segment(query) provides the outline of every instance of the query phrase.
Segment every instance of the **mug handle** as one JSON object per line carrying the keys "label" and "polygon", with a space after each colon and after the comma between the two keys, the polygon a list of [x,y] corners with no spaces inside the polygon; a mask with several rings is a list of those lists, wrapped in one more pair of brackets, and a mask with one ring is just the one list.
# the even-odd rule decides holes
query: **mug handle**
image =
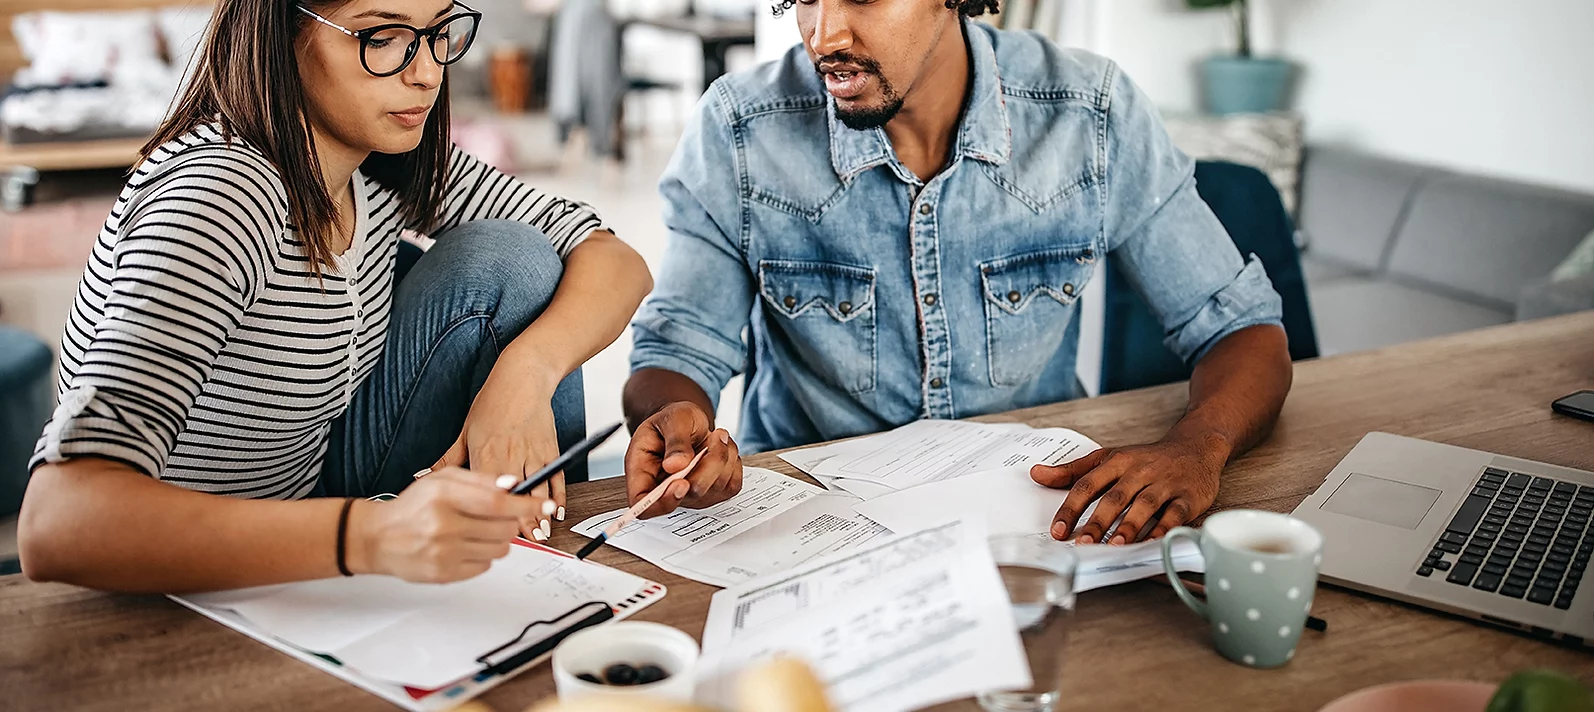
{"label": "mug handle", "polygon": [[1199,543],[1200,534],[1198,530],[1189,527],[1179,526],[1168,532],[1163,539],[1161,544],[1162,560],[1166,576],[1176,593],[1186,606],[1205,619],[1208,615],[1206,602],[1196,598],[1191,594],[1177,574],[1171,556],[1171,549],[1174,542],[1179,538],[1189,538]]}

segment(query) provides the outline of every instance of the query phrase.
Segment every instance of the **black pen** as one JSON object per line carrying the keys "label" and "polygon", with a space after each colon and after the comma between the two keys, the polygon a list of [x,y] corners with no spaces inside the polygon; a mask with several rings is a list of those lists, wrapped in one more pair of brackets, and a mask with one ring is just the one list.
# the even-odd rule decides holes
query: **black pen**
{"label": "black pen", "polygon": [[525,495],[546,482],[576,459],[585,455],[610,438],[623,427],[623,423],[616,423],[576,444],[532,475],[509,490],[511,495]]}

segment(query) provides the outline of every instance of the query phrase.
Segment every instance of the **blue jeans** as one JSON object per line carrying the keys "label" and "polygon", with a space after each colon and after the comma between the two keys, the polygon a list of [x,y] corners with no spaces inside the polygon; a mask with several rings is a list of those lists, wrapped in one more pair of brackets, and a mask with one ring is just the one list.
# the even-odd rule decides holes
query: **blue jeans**
{"label": "blue jeans", "polygon": [[[317,494],[332,496],[367,496],[398,492],[413,481],[413,473],[432,465],[456,440],[475,397],[503,350],[548,307],[563,274],[563,264],[548,240],[539,230],[518,222],[487,220],[466,223],[437,236],[435,247],[426,252],[401,242],[395,267],[395,288],[389,329],[380,362],[356,392],[347,411],[333,423]],[[585,402],[580,370],[561,382],[551,401],[560,448],[566,449],[585,436]],[[583,460],[564,470],[567,482],[585,481],[587,463]]]}

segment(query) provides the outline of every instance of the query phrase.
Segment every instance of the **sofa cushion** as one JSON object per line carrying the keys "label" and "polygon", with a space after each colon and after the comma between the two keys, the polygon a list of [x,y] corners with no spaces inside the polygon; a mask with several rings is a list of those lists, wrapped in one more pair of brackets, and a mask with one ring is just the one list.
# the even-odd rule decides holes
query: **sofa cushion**
{"label": "sofa cushion", "polygon": [[1537,281],[1524,286],[1517,303],[1516,314],[1517,321],[1549,317],[1586,310],[1594,309],[1594,273],[1568,279]]}
{"label": "sofa cushion", "polygon": [[1324,355],[1369,349],[1506,323],[1512,320],[1512,313],[1462,301],[1386,280],[1371,278],[1355,278],[1315,285],[1309,283],[1309,295],[1319,341]]}
{"label": "sofa cushion", "polygon": [[1444,175],[1425,182],[1414,199],[1392,250],[1387,271],[1398,278],[1434,284],[1510,311],[1524,285],[1548,275],[1594,227],[1594,196],[1474,176]]}
{"label": "sofa cushion", "polygon": [[1306,239],[1306,256],[1321,256],[1368,273],[1381,270],[1388,244],[1395,233],[1407,199],[1425,178],[1439,173],[1433,169],[1366,155],[1343,149],[1314,147],[1306,155],[1301,187],[1302,194],[1298,223]]}

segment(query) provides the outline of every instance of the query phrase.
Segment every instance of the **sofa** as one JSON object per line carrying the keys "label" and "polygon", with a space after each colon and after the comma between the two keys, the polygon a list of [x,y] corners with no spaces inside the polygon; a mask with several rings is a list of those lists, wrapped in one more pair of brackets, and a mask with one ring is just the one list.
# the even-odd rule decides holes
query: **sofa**
{"label": "sofa", "polygon": [[1550,283],[1547,276],[1594,228],[1594,196],[1411,164],[1333,147],[1309,147],[1303,162],[1298,216],[1303,268],[1322,354],[1349,352],[1594,307],[1594,277]]}

